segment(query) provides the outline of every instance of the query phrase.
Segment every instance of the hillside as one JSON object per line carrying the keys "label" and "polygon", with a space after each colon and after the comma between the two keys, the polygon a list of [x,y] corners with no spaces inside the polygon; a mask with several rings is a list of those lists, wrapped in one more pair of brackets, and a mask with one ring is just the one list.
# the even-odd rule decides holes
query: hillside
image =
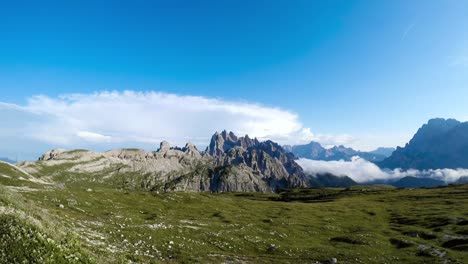
{"label": "hillside", "polygon": [[388,168],[417,169],[422,170],[427,169],[450,168],[454,169],[461,168],[468,168],[468,122],[463,123],[453,119],[445,119],[438,118],[430,120],[418,130],[411,140],[402,148],[399,147],[392,155],[378,164],[381,168]]}
{"label": "hillside", "polygon": [[53,189],[52,184],[36,178],[16,167],[8,163],[0,162],[0,263],[94,263],[93,258],[90,257],[89,252],[80,246],[81,241],[77,239],[77,234],[66,228],[62,224],[63,219],[54,214],[52,210],[42,210],[39,205],[41,201],[25,198],[22,193],[41,191],[45,194]]}
{"label": "hillside", "polygon": [[[341,263],[466,263],[468,259],[468,215],[468,185],[451,186],[433,189],[394,189],[383,186],[357,186],[346,189],[288,189],[276,194],[242,193],[211,194],[207,193],[173,192],[152,193],[114,187],[98,180],[77,182],[73,173],[54,177],[53,184],[40,184],[9,175],[12,182],[0,176],[0,230],[4,235],[0,237],[0,263],[27,261],[34,263],[40,258],[46,263],[216,263],[224,262],[265,263],[317,262],[328,263],[333,257]],[[11,169],[0,164],[4,172]],[[54,175],[54,171],[49,169],[49,175]]]}

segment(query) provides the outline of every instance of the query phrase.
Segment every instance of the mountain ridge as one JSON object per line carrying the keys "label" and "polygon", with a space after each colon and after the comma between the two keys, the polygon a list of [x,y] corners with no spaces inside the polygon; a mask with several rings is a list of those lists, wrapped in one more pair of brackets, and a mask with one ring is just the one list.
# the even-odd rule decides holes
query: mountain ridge
{"label": "mountain ridge", "polygon": [[430,120],[420,128],[409,142],[403,147],[398,147],[392,155],[377,164],[382,168],[389,168],[416,169],[423,170],[428,169],[449,168],[453,169],[464,168],[468,168],[468,122],[462,122],[452,119],[435,118]]}
{"label": "mountain ridge", "polygon": [[346,147],[342,145],[336,146],[331,147],[333,148],[324,148],[319,142],[311,141],[310,143],[302,145],[287,145],[283,148],[292,153],[299,158],[303,158],[315,160],[332,161],[336,161],[341,160],[350,161],[352,157],[357,156],[372,162],[377,162],[381,161],[386,158],[389,152],[393,152],[394,148],[379,148],[373,151],[369,152],[357,151],[351,148]]}
{"label": "mountain ridge", "polygon": [[11,164],[15,164],[17,162],[9,158],[5,157],[0,157],[0,161],[3,161]]}
{"label": "mountain ridge", "polygon": [[183,148],[173,147],[166,141],[161,142],[158,151],[146,151],[135,149],[125,149],[111,150],[103,153],[84,150],[67,151],[60,149],[50,150],[43,154],[37,162],[24,162],[19,165],[32,174],[43,176],[49,171],[61,172],[94,175],[101,180],[122,177],[134,188],[140,187],[150,190],[173,191],[243,192],[247,191],[262,192],[273,192],[278,189],[305,187],[309,186],[308,177],[294,160],[294,155],[288,153],[278,144],[269,140],[262,142],[247,136],[238,137],[232,132],[223,131],[217,132],[212,136],[210,143],[205,151],[199,151],[192,143],[187,143]]}

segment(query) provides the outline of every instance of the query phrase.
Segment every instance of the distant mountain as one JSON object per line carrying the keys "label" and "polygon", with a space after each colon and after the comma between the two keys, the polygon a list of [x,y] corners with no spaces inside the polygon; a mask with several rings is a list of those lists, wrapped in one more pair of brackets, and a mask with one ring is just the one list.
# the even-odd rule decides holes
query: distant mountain
{"label": "distant mountain", "polygon": [[350,161],[352,157],[357,156],[372,162],[378,162],[383,160],[389,156],[384,153],[388,153],[391,149],[384,148],[380,148],[372,152],[367,152],[357,151],[351,148],[344,147],[343,145],[337,146],[327,149],[323,147],[318,143],[313,141],[308,144],[303,145],[285,146],[284,145],[284,149],[293,153],[296,157],[317,160],[331,161],[342,160]]}
{"label": "distant mountain", "polygon": [[372,154],[381,155],[387,157],[391,156],[391,155],[396,149],[397,148],[389,147],[380,147],[375,150],[368,152]]}
{"label": "distant mountain", "polygon": [[412,188],[431,187],[435,187],[445,185],[447,184],[444,181],[436,179],[430,178],[421,178],[408,176],[403,178],[402,178],[395,182],[391,183],[389,183],[393,186],[400,188]]}
{"label": "distant mountain", "polygon": [[[406,177],[395,179],[386,179],[374,180],[363,184],[370,185],[378,185],[382,184],[392,186],[399,188],[413,188],[430,187],[434,187],[447,185],[447,183],[442,180],[429,177],[422,177],[406,176]],[[454,183],[463,183],[462,178],[461,180]]]}
{"label": "distant mountain", "polygon": [[2,157],[0,157],[0,161],[2,161],[12,164],[17,163],[15,161],[8,158]]}
{"label": "distant mountain", "polygon": [[[158,151],[147,151],[136,149],[123,149],[113,150],[102,153],[83,150],[76,150],[68,151],[60,149],[52,150],[43,154],[37,162],[23,162],[18,165],[26,171],[36,176],[53,175],[51,179],[64,173],[72,173],[75,180],[89,181],[91,179],[99,179],[104,183],[108,183],[119,188],[132,189],[141,189],[151,191],[184,191],[207,192],[274,192],[281,189],[300,188],[348,187],[357,183],[348,177],[340,177],[329,174],[309,175],[296,163],[294,154],[288,152],[275,142],[269,140],[261,142],[255,138],[247,136],[239,137],[231,132],[223,131],[214,133],[205,151],[199,151],[192,143],[187,143],[184,148],[170,146],[168,142],[161,142]],[[67,166],[60,165],[67,162]]]}
{"label": "distant mountain", "polygon": [[428,123],[422,126],[406,146],[402,148],[398,147],[391,156],[377,164],[382,168],[388,168],[417,169],[422,170],[427,169],[450,168],[454,169],[459,168],[468,168],[468,122],[463,123],[453,119],[448,119],[436,118],[428,121]]}
{"label": "distant mountain", "polygon": [[468,183],[468,176],[463,176],[459,178],[455,183],[458,184]]}
{"label": "distant mountain", "polygon": [[324,173],[326,174],[319,174],[312,176],[310,176],[310,186],[314,188],[323,188],[327,187],[336,188],[346,188],[355,185],[359,185],[355,181],[350,178],[346,176],[336,176],[332,174],[328,173]]}

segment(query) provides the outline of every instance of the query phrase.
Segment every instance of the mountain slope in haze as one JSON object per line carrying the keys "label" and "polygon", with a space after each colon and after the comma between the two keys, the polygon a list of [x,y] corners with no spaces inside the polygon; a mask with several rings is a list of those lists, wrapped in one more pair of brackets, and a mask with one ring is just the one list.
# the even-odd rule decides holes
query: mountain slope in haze
{"label": "mountain slope in haze", "polygon": [[381,155],[387,157],[391,156],[391,155],[396,149],[397,148],[389,147],[380,147],[375,150],[369,152],[367,152],[372,154]]}
{"label": "mountain slope in haze", "polygon": [[358,185],[358,183],[353,180],[349,177],[345,176],[338,176],[328,173],[324,173],[326,174],[321,174],[313,175],[310,179],[310,185],[314,187],[315,188],[345,188],[350,187],[354,185]]}
{"label": "mountain slope in haze", "polygon": [[462,168],[468,168],[468,122],[463,123],[453,119],[447,119],[438,118],[430,120],[420,128],[411,140],[402,148],[398,148],[393,152],[391,156],[377,164],[382,168],[388,168],[393,169],[397,168],[408,169],[417,169],[421,170],[428,169],[449,168],[453,169]]}
{"label": "mountain slope in haze", "polygon": [[395,149],[389,148],[380,148],[371,152],[367,152],[357,151],[351,148],[344,147],[343,145],[337,146],[327,149],[323,147],[320,143],[312,141],[312,142],[303,145],[285,146],[284,148],[288,151],[293,153],[296,157],[315,160],[334,161],[341,160],[350,161],[352,157],[357,156],[372,162],[377,162],[381,161],[387,157]]}
{"label": "mountain slope in haze", "polygon": [[446,185],[444,181],[437,179],[425,177],[421,178],[409,176],[400,179],[392,183],[389,184],[391,185],[400,188],[413,188],[430,187],[434,187]]}
{"label": "mountain slope in haze", "polygon": [[5,157],[0,157],[0,161],[6,162],[12,164],[17,163],[15,161]]}

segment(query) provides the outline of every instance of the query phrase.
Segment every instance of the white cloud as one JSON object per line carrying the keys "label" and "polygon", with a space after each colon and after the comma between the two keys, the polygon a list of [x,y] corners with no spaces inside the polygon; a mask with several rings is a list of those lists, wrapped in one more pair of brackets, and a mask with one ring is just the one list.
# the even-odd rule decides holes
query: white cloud
{"label": "white cloud", "polygon": [[279,108],[263,106],[255,103],[231,101],[197,96],[185,96],[156,92],[137,92],[133,91],[115,92],[104,91],[91,94],[70,94],[57,97],[42,96],[33,96],[23,105],[0,103],[0,115],[6,111],[20,118],[14,118],[13,130],[8,135],[0,136],[0,140],[6,141],[10,138],[19,136],[45,143],[53,147],[93,147],[100,146],[108,148],[149,144],[148,148],[163,140],[168,140],[171,144],[182,145],[189,141],[205,147],[209,142],[210,137],[215,131],[230,130],[240,135],[248,134],[261,140],[270,139],[282,144],[294,144],[303,143],[313,140],[328,144],[344,144],[352,138],[348,136],[315,135],[300,122],[297,114]]}
{"label": "white cloud", "polygon": [[347,176],[358,182],[364,182],[373,180],[386,179],[388,178],[388,175],[384,172],[377,166],[373,163],[367,161],[363,159],[357,157],[353,157],[351,161],[323,161],[304,159],[300,159],[296,162],[308,173],[313,174],[330,173],[334,175],[341,176]]}
{"label": "white cloud", "polygon": [[351,161],[323,161],[304,159],[297,160],[297,162],[304,170],[304,171],[313,175],[317,174],[330,173],[339,176],[348,176],[357,182],[362,183],[378,180],[396,180],[407,176],[420,177],[428,177],[442,180],[448,183],[454,182],[463,176],[468,176],[468,169],[447,169],[425,170],[422,171],[413,169],[404,171],[400,169],[390,170],[382,170],[375,164],[358,157],[353,157]]}
{"label": "white cloud", "polygon": [[110,142],[112,139],[112,137],[103,135],[97,133],[86,131],[78,131],[77,134],[77,136],[81,138],[90,142]]}
{"label": "white cloud", "polygon": [[357,140],[353,136],[345,134],[332,135],[328,134],[315,134],[308,128],[301,128],[301,129],[288,134],[282,135],[274,135],[274,134],[261,137],[261,139],[270,139],[281,143],[295,145],[306,144],[312,141],[318,142],[322,144],[322,145],[326,147],[338,145],[348,145]]}

